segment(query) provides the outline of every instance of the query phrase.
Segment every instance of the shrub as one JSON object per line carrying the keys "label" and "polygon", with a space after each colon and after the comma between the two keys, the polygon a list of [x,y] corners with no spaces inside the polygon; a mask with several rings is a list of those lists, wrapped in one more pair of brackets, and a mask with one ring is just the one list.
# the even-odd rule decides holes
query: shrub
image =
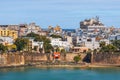
{"label": "shrub", "polygon": [[81,59],[80,55],[76,56],[72,59],[76,62],[74,63],[78,63]]}

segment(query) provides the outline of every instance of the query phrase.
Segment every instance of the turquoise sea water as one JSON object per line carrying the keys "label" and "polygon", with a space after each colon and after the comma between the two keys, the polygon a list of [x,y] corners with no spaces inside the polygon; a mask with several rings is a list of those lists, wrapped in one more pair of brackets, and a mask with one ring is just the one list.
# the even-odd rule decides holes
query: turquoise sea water
{"label": "turquoise sea water", "polygon": [[120,68],[90,68],[86,69],[74,68],[39,68],[31,67],[27,68],[21,67],[23,68],[14,68],[0,69],[0,80],[120,80]]}

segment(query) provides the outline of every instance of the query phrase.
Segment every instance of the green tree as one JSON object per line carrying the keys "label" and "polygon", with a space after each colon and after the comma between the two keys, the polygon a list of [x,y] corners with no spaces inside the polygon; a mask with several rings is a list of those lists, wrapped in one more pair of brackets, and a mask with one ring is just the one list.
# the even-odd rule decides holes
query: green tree
{"label": "green tree", "polygon": [[50,53],[51,52],[53,48],[51,44],[47,43],[44,45],[45,53]]}
{"label": "green tree", "polygon": [[0,52],[4,53],[5,52],[8,50],[7,46],[5,46],[2,44],[0,44]]}
{"label": "green tree", "polygon": [[49,43],[45,43],[44,46],[45,53],[47,57],[47,60],[50,61],[50,56],[53,49],[52,45]]}
{"label": "green tree", "polygon": [[109,44],[105,46],[104,46],[99,50],[102,52],[109,52],[110,53],[116,51],[117,49],[114,45],[110,44]]}
{"label": "green tree", "polygon": [[116,47],[120,52],[120,40],[113,40],[112,43],[115,47],[116,45]]}
{"label": "green tree", "polygon": [[112,45],[113,44],[108,44],[107,47],[109,51],[109,52],[113,52],[117,50],[116,46]]}
{"label": "green tree", "polygon": [[74,63],[78,63],[81,59],[80,55],[78,55],[73,58],[73,60],[76,62]]}
{"label": "green tree", "polygon": [[27,38],[17,38],[14,43],[16,46],[18,51],[24,50],[26,48],[29,41]]}

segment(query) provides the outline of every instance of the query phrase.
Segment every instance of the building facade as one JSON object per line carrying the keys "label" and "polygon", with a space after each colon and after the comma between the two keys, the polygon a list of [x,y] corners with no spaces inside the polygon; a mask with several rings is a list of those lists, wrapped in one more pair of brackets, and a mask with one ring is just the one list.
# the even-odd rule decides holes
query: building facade
{"label": "building facade", "polygon": [[3,37],[11,37],[15,40],[17,37],[18,39],[18,31],[12,30],[5,28],[7,29],[0,29],[0,36]]}

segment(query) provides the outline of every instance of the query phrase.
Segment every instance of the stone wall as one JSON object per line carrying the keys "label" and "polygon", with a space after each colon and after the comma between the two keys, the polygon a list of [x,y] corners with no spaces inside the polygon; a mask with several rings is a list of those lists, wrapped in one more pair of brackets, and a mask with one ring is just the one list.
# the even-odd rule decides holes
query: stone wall
{"label": "stone wall", "polygon": [[[74,56],[80,55],[76,53],[67,53],[66,57],[66,61],[73,61]],[[81,56],[82,61],[83,59],[86,55],[87,54],[85,54],[80,54]]]}
{"label": "stone wall", "polygon": [[[50,54],[45,55],[47,54],[33,53],[9,53],[5,54],[0,54],[0,66],[4,66],[17,65],[22,65],[31,63],[42,62],[47,61],[48,59],[47,55],[48,55]],[[71,62],[72,61],[73,62],[74,55],[75,56],[80,54],[72,53],[67,53],[66,56],[65,60],[62,55],[59,60],[60,61],[66,61]],[[52,56],[52,53],[49,58],[49,62],[50,61],[53,61],[54,60]],[[81,54],[81,58],[83,59],[84,58],[86,54]]]}
{"label": "stone wall", "polygon": [[10,53],[8,54],[0,54],[0,65],[24,65],[24,55],[22,54],[14,53]]}
{"label": "stone wall", "polygon": [[[48,59],[46,54],[41,54],[37,53],[39,54],[35,53],[28,54],[30,53],[24,55],[25,57],[25,63],[38,62],[45,61],[49,60]],[[64,58],[61,54],[60,59],[57,60],[61,61],[73,61],[74,56],[75,56],[79,55],[75,53],[67,53],[65,59]],[[82,59],[87,55],[85,54],[80,54]],[[50,61],[54,60],[52,54],[50,56],[50,60],[49,58]]]}
{"label": "stone wall", "polygon": [[45,54],[33,53],[29,53],[31,54],[28,53],[26,54],[24,54],[25,59],[25,63],[37,62],[46,61],[47,61],[47,56]]}
{"label": "stone wall", "polygon": [[98,54],[93,54],[93,63],[107,64],[120,64],[120,54],[116,54],[108,53],[96,53]]}

